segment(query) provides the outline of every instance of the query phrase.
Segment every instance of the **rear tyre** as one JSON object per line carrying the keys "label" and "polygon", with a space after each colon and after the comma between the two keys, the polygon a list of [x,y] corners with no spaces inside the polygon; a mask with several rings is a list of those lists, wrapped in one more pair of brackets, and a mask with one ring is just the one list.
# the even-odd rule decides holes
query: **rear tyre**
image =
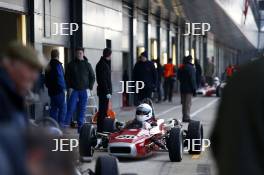
{"label": "rear tyre", "polygon": [[102,156],[98,158],[96,162],[95,171],[95,175],[119,175],[119,171],[118,167],[117,160],[115,157],[109,156]]}
{"label": "rear tyre", "polygon": [[80,131],[79,140],[79,153],[82,161],[83,159],[84,161],[83,157],[92,157],[94,152],[93,147],[96,146],[97,142],[96,133],[94,126],[91,124],[85,124],[81,127]]}
{"label": "rear tyre", "polygon": [[221,97],[222,92],[221,91],[221,87],[219,85],[216,89],[216,95],[217,97]]}
{"label": "rear tyre", "polygon": [[189,142],[190,147],[189,150],[189,154],[200,154],[202,149],[203,130],[203,126],[201,125],[200,121],[190,121],[189,126],[188,124],[188,129],[187,138]]}
{"label": "rear tyre", "polygon": [[169,153],[169,157],[172,163],[173,162],[180,162],[182,160],[183,150],[183,136],[181,128],[177,127],[170,129],[169,137],[167,141],[167,146]]}
{"label": "rear tyre", "polygon": [[113,119],[109,118],[105,118],[104,120],[103,129],[104,132],[110,132],[110,133],[114,132],[115,128],[115,121]]}

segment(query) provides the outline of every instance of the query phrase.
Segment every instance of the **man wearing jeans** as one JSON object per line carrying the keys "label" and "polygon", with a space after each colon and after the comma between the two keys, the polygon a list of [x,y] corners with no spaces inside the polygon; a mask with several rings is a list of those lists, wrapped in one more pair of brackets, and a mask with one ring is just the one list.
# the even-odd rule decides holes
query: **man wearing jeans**
{"label": "man wearing jeans", "polygon": [[92,91],[95,80],[95,75],[91,65],[90,64],[86,58],[85,60],[84,53],[84,49],[82,48],[77,48],[76,51],[76,58],[70,62],[66,69],[65,75],[67,84],[67,87],[71,89],[71,93],[68,102],[68,108],[66,118],[64,123],[66,126],[70,124],[72,116],[76,109],[77,107],[78,111],[78,115],[77,119],[78,127],[78,131],[79,133],[81,127],[82,127],[84,120],[85,112],[87,101],[88,96],[87,95],[87,89],[91,89]]}
{"label": "man wearing jeans", "polygon": [[49,64],[47,68],[46,67],[45,78],[45,83],[48,89],[48,93],[50,97],[50,117],[51,117],[56,120],[59,124],[63,124],[64,119],[66,114],[66,101],[65,97],[66,85],[64,77],[64,72],[62,64],[59,60],[59,51],[57,50],[52,50],[51,53],[51,59]]}
{"label": "man wearing jeans", "polygon": [[178,78],[180,82],[181,101],[182,106],[183,122],[189,122],[190,120],[190,113],[192,101],[192,96],[195,96],[196,94],[196,77],[194,65],[192,63],[192,56],[186,56],[188,57],[184,57],[183,64],[178,71]]}

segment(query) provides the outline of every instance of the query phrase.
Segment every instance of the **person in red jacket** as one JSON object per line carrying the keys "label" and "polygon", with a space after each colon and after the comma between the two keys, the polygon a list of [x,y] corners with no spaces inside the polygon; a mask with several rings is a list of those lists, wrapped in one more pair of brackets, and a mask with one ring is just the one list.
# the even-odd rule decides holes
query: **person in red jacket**
{"label": "person in red jacket", "polygon": [[233,66],[230,64],[226,69],[226,75],[228,81],[232,76],[234,72],[234,66]]}
{"label": "person in red jacket", "polygon": [[163,71],[164,77],[164,97],[163,101],[166,101],[168,98],[170,103],[172,101],[173,91],[174,79],[175,75],[174,66],[172,62],[172,60],[170,57],[168,60],[168,63],[164,65],[164,73]]}

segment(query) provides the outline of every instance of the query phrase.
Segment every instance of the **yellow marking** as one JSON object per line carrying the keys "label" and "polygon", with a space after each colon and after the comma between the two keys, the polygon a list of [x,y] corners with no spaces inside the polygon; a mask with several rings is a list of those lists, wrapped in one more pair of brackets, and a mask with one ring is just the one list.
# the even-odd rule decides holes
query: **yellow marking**
{"label": "yellow marking", "polygon": [[199,159],[200,157],[200,155],[194,155],[193,154],[192,159]]}

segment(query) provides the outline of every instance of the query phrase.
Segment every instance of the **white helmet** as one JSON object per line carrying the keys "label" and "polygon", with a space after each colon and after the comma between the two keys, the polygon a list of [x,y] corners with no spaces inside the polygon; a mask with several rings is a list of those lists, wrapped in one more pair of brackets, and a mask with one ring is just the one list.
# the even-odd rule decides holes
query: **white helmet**
{"label": "white helmet", "polygon": [[219,82],[220,81],[218,77],[214,77],[214,82]]}
{"label": "white helmet", "polygon": [[141,104],[136,108],[136,119],[141,122],[144,122],[152,118],[152,110],[151,106],[145,103]]}
{"label": "white helmet", "polygon": [[214,85],[218,86],[219,84],[220,86],[220,79],[217,77],[215,77],[214,80]]}

